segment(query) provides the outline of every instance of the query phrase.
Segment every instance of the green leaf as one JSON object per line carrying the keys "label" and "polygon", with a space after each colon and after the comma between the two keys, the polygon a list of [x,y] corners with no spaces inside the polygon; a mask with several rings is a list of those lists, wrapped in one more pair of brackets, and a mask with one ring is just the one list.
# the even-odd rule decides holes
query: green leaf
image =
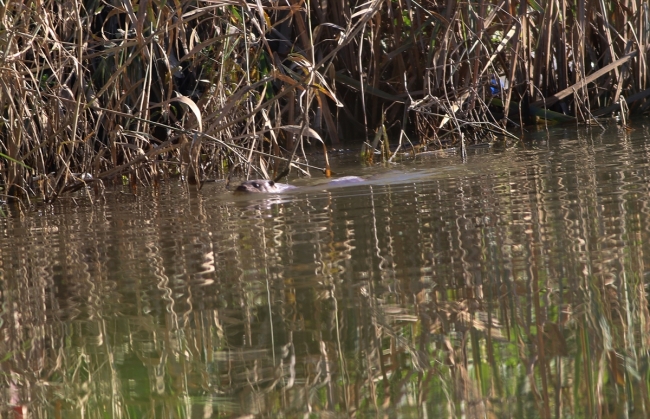
{"label": "green leaf", "polygon": [[17,160],[2,153],[0,153],[0,157],[5,158],[26,168],[27,169],[31,170],[31,167],[28,166],[22,162]]}

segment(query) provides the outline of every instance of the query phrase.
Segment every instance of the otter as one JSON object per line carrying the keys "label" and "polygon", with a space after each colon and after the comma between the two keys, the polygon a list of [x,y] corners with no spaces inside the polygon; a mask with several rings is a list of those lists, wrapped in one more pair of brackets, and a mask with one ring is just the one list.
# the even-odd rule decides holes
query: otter
{"label": "otter", "polygon": [[287,184],[277,183],[271,180],[256,179],[243,182],[236,188],[234,192],[239,193],[280,193],[289,190],[296,189],[296,186],[291,185]]}
{"label": "otter", "polygon": [[[299,189],[297,186],[275,182],[271,180],[256,179],[243,182],[235,189],[234,193],[281,193],[292,190]],[[343,184],[363,182],[364,179],[354,176],[346,176],[330,181],[324,185],[341,185]]]}

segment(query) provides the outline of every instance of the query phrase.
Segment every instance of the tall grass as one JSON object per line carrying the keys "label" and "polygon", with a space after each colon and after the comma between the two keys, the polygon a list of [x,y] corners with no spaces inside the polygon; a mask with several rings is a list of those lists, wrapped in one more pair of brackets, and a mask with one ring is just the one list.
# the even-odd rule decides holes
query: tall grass
{"label": "tall grass", "polygon": [[92,181],[118,179],[135,185],[180,173],[189,181],[221,177],[236,169],[247,175],[273,177],[290,165],[307,169],[304,142],[338,145],[388,131],[376,141],[439,147],[489,141],[509,127],[532,122],[536,119],[585,121],[620,110],[635,113],[647,111],[650,95],[647,54],[650,37],[648,4],[632,0],[618,2],[486,1],[466,2],[444,1],[328,1],[246,2],[233,0],[117,1],[79,0],[21,2],[6,0],[0,2],[0,99],[1,181],[6,187],[5,194],[30,196],[36,192],[48,201],[89,181],[86,173],[94,175]]}

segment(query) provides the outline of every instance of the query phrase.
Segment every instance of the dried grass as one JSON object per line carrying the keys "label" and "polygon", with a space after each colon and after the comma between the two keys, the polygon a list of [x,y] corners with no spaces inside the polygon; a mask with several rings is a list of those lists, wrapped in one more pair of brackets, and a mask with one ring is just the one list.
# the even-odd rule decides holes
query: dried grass
{"label": "dried grass", "polygon": [[39,194],[47,201],[79,186],[79,174],[92,174],[94,180],[128,179],[133,185],[179,174],[190,180],[223,177],[236,168],[263,176],[276,175],[292,163],[305,163],[304,141],[320,143],[325,138],[334,144],[372,137],[387,130],[401,147],[410,141],[432,148],[490,141],[497,135],[507,135],[505,127],[529,122],[535,118],[584,121],[623,109],[632,113],[647,111],[650,93],[648,70],[648,5],[634,1],[573,3],[559,2],[392,2],[376,0],[365,2],[272,2],[214,1],[88,2],[46,0],[32,3],[0,2],[0,98],[1,182],[12,197]]}

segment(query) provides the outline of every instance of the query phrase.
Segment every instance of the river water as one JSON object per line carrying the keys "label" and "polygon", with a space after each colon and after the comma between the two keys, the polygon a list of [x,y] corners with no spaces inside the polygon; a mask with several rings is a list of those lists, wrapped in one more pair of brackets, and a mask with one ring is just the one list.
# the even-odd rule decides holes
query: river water
{"label": "river water", "polygon": [[0,417],[71,418],[399,417],[404,418],[646,418],[650,413],[650,317],[647,286],[650,258],[650,124],[641,119],[633,130],[563,127],[528,135],[520,144],[472,150],[464,164],[459,156],[446,153],[404,159],[391,167],[340,161],[340,175],[363,175],[369,182],[335,188],[313,187],[278,196],[234,196],[217,183],[207,184],[199,193],[172,182],[133,195],[129,190],[107,188],[102,198],[89,191],[23,213],[14,208],[0,222]]}

